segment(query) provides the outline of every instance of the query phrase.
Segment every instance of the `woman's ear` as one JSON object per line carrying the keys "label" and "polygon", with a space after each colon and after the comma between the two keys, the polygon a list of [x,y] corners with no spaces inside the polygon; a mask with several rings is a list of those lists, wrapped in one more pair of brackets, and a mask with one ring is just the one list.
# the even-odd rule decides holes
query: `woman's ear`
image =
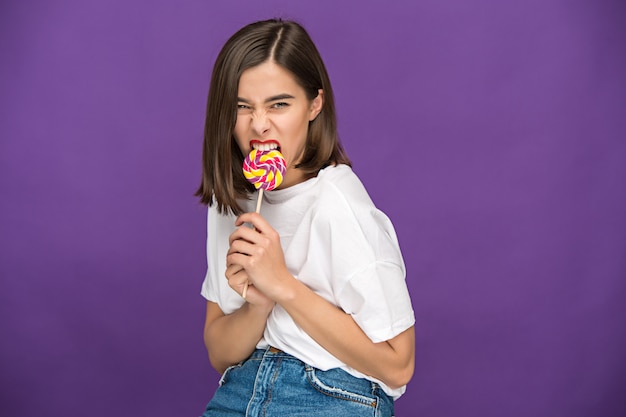
{"label": "woman's ear", "polygon": [[323,89],[319,89],[318,91],[318,95],[312,100],[311,105],[310,112],[310,116],[309,120],[312,121],[318,116],[321,111],[323,107],[323,101],[324,93]]}

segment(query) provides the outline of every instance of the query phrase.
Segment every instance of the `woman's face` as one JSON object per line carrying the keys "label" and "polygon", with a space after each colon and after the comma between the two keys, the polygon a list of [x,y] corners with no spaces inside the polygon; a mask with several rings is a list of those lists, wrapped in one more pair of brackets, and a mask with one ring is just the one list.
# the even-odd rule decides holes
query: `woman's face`
{"label": "woman's face", "polygon": [[323,100],[323,93],[320,89],[318,95],[313,101],[308,99],[304,90],[296,81],[291,73],[271,60],[246,70],[241,75],[238,87],[238,103],[237,116],[234,134],[236,141],[243,154],[246,155],[254,148],[265,150],[278,148],[285,158],[287,168],[283,182],[279,188],[286,188],[306,180],[304,174],[294,167],[302,157],[304,152],[309,124],[321,111]]}

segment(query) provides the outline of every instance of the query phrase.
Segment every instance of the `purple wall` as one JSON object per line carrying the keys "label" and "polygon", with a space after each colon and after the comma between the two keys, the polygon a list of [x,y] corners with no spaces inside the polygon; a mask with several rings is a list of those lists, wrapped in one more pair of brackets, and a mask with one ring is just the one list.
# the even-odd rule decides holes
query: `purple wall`
{"label": "purple wall", "polygon": [[406,395],[397,402],[397,416],[457,417],[462,416],[626,416],[623,392],[626,382],[626,80],[626,3],[620,0],[558,1],[447,0],[378,2],[208,1],[4,1],[0,9],[0,414],[4,416],[194,416],[200,414],[219,378],[210,368],[201,339],[205,304],[199,293],[204,273],[205,210],[192,195],[199,181],[203,118],[210,68],[221,45],[232,32],[252,20],[274,16],[295,17],[307,26],[326,60],[336,90],[342,139],[372,197],[394,220],[404,250],[417,320],[417,369]]}

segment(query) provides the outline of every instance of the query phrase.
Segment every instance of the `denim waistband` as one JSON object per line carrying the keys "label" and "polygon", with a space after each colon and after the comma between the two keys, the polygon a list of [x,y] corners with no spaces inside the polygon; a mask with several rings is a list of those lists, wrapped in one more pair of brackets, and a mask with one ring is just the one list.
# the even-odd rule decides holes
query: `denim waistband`
{"label": "denim waistband", "polygon": [[257,349],[252,353],[248,359],[259,359],[265,356],[279,357],[284,358],[288,358],[296,360],[304,363],[295,357],[279,349],[275,348],[271,346],[266,347],[268,348],[261,349]]}
{"label": "denim waistband", "polygon": [[322,371],[304,362],[288,353],[268,345],[268,348],[260,349],[256,349],[247,360],[279,359],[282,360],[288,360],[292,362],[298,362],[307,370],[324,374],[332,375],[335,377],[341,374],[341,379],[353,388],[355,389],[376,391],[381,389],[379,384],[364,378],[359,378],[348,373],[344,370],[340,368],[336,368]]}

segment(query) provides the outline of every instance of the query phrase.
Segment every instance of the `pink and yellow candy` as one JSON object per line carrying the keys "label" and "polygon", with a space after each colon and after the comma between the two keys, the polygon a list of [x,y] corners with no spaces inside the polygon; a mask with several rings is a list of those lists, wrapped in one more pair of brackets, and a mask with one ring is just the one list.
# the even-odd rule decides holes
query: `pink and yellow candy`
{"label": "pink and yellow candy", "polygon": [[270,191],[276,188],[282,183],[284,175],[286,171],[286,163],[284,158],[278,150],[274,150],[264,151],[253,149],[246,157],[243,164],[243,173],[247,180],[254,185],[257,189]]}

